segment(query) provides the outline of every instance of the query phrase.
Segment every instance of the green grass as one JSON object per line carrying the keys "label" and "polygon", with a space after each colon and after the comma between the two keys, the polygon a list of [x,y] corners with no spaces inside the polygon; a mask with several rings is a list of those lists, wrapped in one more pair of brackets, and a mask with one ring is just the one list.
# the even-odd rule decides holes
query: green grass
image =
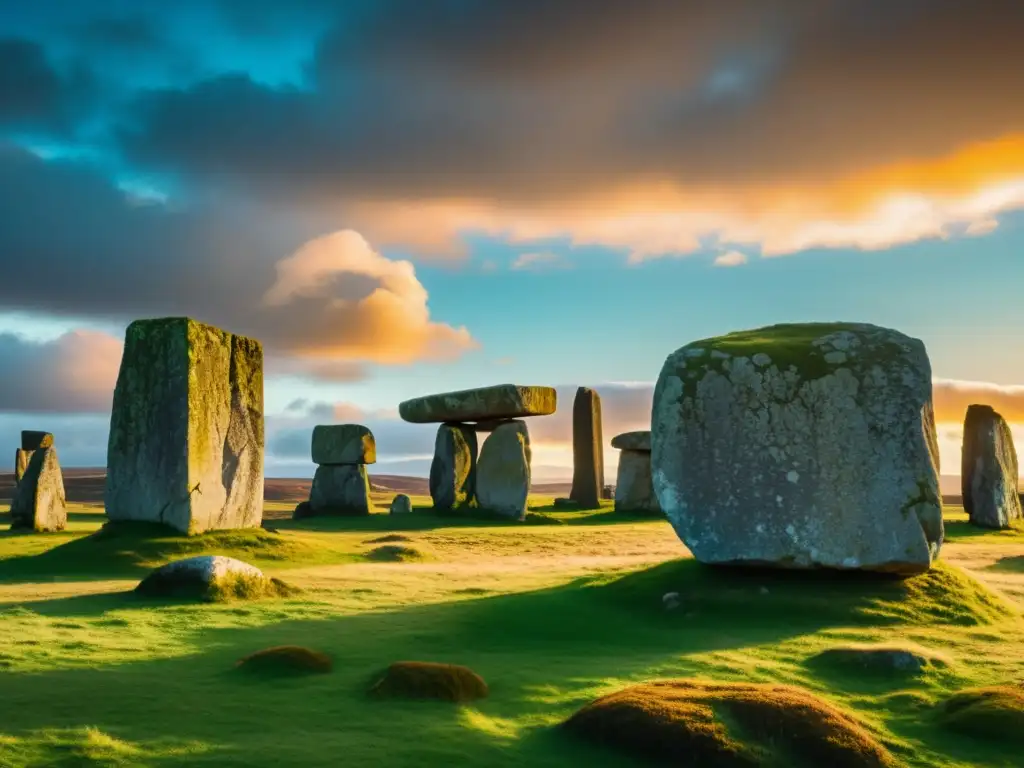
{"label": "green grass", "polygon": [[[557,725],[597,697],[645,680],[671,678],[795,685],[852,714],[907,767],[1017,766],[1020,747],[998,738],[978,739],[944,727],[936,713],[955,692],[1024,680],[1024,624],[1017,606],[978,580],[1015,584],[1016,572],[975,565],[970,574],[956,565],[984,552],[989,561],[1024,557],[1024,541],[989,533],[985,548],[968,538],[946,547],[942,566],[913,579],[706,568],[690,560],[665,521],[617,516],[606,510],[584,513],[544,511],[551,499],[534,499],[530,510],[552,515],[560,523],[536,525],[439,518],[422,510],[426,500],[414,499],[418,512],[405,516],[287,520],[286,504],[268,504],[269,531],[212,534],[190,539],[163,534],[152,539],[127,529],[92,538],[102,519],[94,509],[76,508],[66,534],[0,536],[0,695],[6,706],[0,733],[0,766],[308,766],[351,765],[626,766],[633,761],[566,735]],[[289,598],[200,604],[137,600],[130,592],[147,568],[196,553],[235,556],[302,590]],[[467,666],[488,682],[489,697],[467,704],[368,698],[368,681],[391,663],[408,660]],[[906,646],[927,649],[945,660],[914,675],[892,677],[808,662],[826,649],[859,645]],[[299,677],[238,674],[237,661],[259,650],[303,645],[334,660],[331,673]],[[384,545],[408,548],[430,556],[413,562],[374,562],[369,554]],[[664,609],[664,593],[679,592],[679,608]]]}

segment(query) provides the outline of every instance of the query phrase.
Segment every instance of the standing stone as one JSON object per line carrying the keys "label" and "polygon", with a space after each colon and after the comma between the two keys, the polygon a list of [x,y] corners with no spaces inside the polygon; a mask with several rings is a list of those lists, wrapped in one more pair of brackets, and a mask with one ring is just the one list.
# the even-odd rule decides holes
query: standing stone
{"label": "standing stone", "polygon": [[576,394],[573,409],[573,455],[574,467],[572,487],[570,497],[582,509],[594,509],[600,506],[601,489],[604,485],[604,469],[601,401],[597,392],[589,388],[579,387]]}
{"label": "standing stone", "polygon": [[697,559],[707,563],[772,565],[799,568],[824,567],[910,573],[926,571],[938,553],[943,537],[937,443],[932,404],[931,369],[924,343],[895,331],[864,324],[807,324],[774,326],[691,343],[667,357],[655,388],[652,417],[652,464],[654,489],[669,521]]}
{"label": "standing stone", "polygon": [[376,456],[374,435],[367,427],[357,424],[343,424],[339,425],[319,425],[314,427],[311,446],[312,461],[319,465],[368,464],[374,464]]}
{"label": "standing stone", "polygon": [[477,435],[472,426],[456,424],[441,424],[438,429],[435,442],[435,449],[430,471],[429,484],[433,505],[436,509],[443,510],[457,509],[470,504],[476,497],[478,468],[477,463]]}
{"label": "standing stone", "polygon": [[408,514],[412,513],[413,509],[411,500],[409,496],[405,494],[397,494],[392,501],[389,510],[389,514]]}
{"label": "standing stone", "polygon": [[260,343],[184,317],[134,321],[127,329],[123,356],[114,395],[109,441],[105,503],[109,519],[161,522],[189,535],[213,529],[258,527],[262,520],[264,443],[263,389],[263,352]]}
{"label": "standing stone", "polygon": [[359,515],[370,515],[370,487],[365,465],[361,464],[349,465],[321,465],[316,470],[311,488],[309,504],[312,514]]}
{"label": "standing stone", "polygon": [[530,464],[532,456],[526,422],[516,421],[498,427],[486,438],[481,448],[477,469],[477,497],[480,508],[498,515],[521,520],[525,517],[530,486]]}
{"label": "standing stone", "polygon": [[1021,501],[1017,490],[1018,478],[1018,460],[1009,426],[1003,417],[990,406],[973,404],[968,407],[964,424],[961,475],[963,504],[971,523],[982,527],[999,529],[1009,527],[1012,522],[1022,517]]}
{"label": "standing stone", "polygon": [[17,449],[15,460],[15,483],[18,483],[24,475],[34,451],[31,450]]}
{"label": "standing stone", "polygon": [[628,512],[661,515],[661,509],[654,491],[651,470],[651,450],[650,431],[638,431],[621,434],[612,439],[612,447],[621,450],[620,454],[615,492],[615,511]]}
{"label": "standing stone", "polygon": [[11,528],[33,530],[39,532],[51,532],[64,530],[67,522],[66,499],[62,475],[55,447],[36,449],[15,491],[11,506]]}
{"label": "standing stone", "polygon": [[31,451],[54,446],[54,434],[43,431],[23,430],[21,433],[21,446],[22,450]]}

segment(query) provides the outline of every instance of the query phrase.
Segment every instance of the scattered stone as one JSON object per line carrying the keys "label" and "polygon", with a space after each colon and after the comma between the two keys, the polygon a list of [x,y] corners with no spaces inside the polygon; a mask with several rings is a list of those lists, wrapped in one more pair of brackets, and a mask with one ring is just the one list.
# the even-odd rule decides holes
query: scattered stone
{"label": "scattered stone", "polygon": [[1024,744],[1024,687],[1004,685],[963,690],[953,695],[940,705],[939,721],[944,728],[991,743]]}
{"label": "scattered stone", "polygon": [[367,427],[357,424],[342,424],[340,425],[318,425],[314,427],[311,447],[312,461],[319,465],[342,465],[371,464],[375,463],[376,457],[374,436]]}
{"label": "scattered stone", "polygon": [[15,484],[19,483],[24,475],[34,451],[21,449],[16,449],[15,464]]}
{"label": "scattered stone", "polygon": [[[931,370],[924,344],[895,331],[864,324],[779,325],[707,340],[684,347],[667,358],[655,388],[652,425],[652,473],[657,499],[678,534],[697,559],[705,563],[769,565],[794,568],[831,567],[912,574],[927,570],[938,554],[943,537],[942,510],[938,481],[938,450],[932,403]],[[839,366],[824,359],[833,349],[845,352],[848,360]],[[760,352],[772,357],[772,365],[758,369],[750,359]]]}
{"label": "scattered stone", "polygon": [[399,404],[399,414],[403,420],[413,423],[433,423],[479,421],[514,419],[530,416],[550,415],[556,411],[557,398],[555,389],[548,387],[505,384],[494,386],[438,394],[412,399]]}
{"label": "scattered stone", "polygon": [[310,493],[310,510],[313,515],[331,514],[342,515],[370,515],[370,487],[365,465],[359,464],[351,465],[320,465],[315,472]]}
{"label": "scattered stone", "polygon": [[470,504],[475,499],[477,482],[477,435],[474,429],[468,425],[442,424],[438,429],[435,441],[435,449],[430,471],[429,484],[433,505],[437,510],[454,510]]}
{"label": "scattered stone", "polygon": [[393,697],[417,699],[430,699],[454,702],[467,702],[485,698],[489,693],[487,684],[479,675],[465,666],[424,662],[398,662],[391,665],[369,688],[370,695],[377,697]]}
{"label": "scattered stone", "polygon": [[599,394],[591,388],[579,387],[575,396],[573,410],[573,478],[570,498],[576,501],[580,509],[594,509],[600,507],[600,491],[604,484],[604,468],[601,403]]}
{"label": "scattered stone", "polygon": [[327,654],[301,646],[286,645],[267,648],[244,657],[237,662],[236,668],[242,671],[268,676],[277,676],[288,677],[330,673],[333,668],[333,661]]}
{"label": "scattered stone", "polygon": [[389,514],[410,514],[413,510],[412,502],[409,496],[405,494],[397,494],[392,501],[389,508]]}
{"label": "scattered stone", "polygon": [[611,442],[612,447],[619,450],[642,451],[651,452],[651,430],[642,430],[622,433],[614,437]]}
{"label": "scattered stone", "polygon": [[963,432],[961,477],[963,504],[972,524],[987,528],[1004,529],[1022,517],[1021,501],[1017,490],[1018,476],[1018,460],[1009,426],[1003,417],[990,406],[973,404],[967,408]]}
{"label": "scattered stone", "polygon": [[501,426],[489,435],[483,443],[477,468],[477,497],[480,508],[500,516],[522,520],[526,513],[531,475],[530,471],[531,453],[528,431],[525,422],[517,421]]}
{"label": "scattered stone", "polygon": [[21,433],[21,449],[27,451],[32,451],[47,448],[54,447],[54,437],[52,433],[41,431],[23,430]]}
{"label": "scattered stone", "polygon": [[615,494],[615,511],[620,512],[637,513],[661,516],[662,512],[654,489],[651,471],[651,451],[622,449],[620,453]]}
{"label": "scattered stone", "polygon": [[260,527],[263,508],[264,422],[263,411],[263,352],[260,343],[184,317],[134,321],[127,329],[123,355],[114,395],[108,450],[105,507],[110,520],[134,520],[163,523],[189,535],[213,529]]}
{"label": "scattered stone", "polygon": [[691,680],[666,680],[635,685],[598,699],[577,712],[564,724],[567,730],[601,747],[611,748],[635,759],[646,759],[669,765],[718,766],[725,768],[755,768],[768,765],[791,766],[795,768],[894,768],[899,764],[864,726],[852,716],[806,690],[792,686],[743,683],[719,683]]}
{"label": "scattered stone", "polygon": [[10,508],[12,530],[30,530],[38,532],[54,532],[64,530],[67,523],[66,498],[61,469],[55,448],[47,447],[32,451],[30,460],[15,489]]}
{"label": "scattered stone", "polygon": [[232,599],[254,599],[264,597],[289,595],[294,591],[278,579],[268,578],[256,567],[234,558],[219,556],[203,555],[171,562],[154,570],[136,586],[135,593],[147,597],[152,597],[217,601]]}
{"label": "scattered stone", "polygon": [[667,610],[674,610],[680,607],[681,603],[680,598],[680,594],[677,592],[670,592],[663,595],[662,599],[664,608]]}
{"label": "scattered stone", "polygon": [[812,657],[811,662],[855,669],[862,672],[918,674],[933,666],[946,666],[945,661],[938,656],[910,648],[879,646],[847,646],[827,649]]}

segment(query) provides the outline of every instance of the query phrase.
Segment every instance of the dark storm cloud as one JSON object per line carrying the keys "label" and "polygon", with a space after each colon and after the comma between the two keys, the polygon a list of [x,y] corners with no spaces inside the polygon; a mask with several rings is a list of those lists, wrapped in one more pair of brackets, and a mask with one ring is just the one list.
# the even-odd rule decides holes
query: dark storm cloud
{"label": "dark storm cloud", "polygon": [[37,129],[65,132],[72,128],[74,120],[89,101],[94,84],[90,72],[81,63],[58,69],[48,57],[44,48],[37,42],[19,38],[0,38],[0,125],[22,129]]}

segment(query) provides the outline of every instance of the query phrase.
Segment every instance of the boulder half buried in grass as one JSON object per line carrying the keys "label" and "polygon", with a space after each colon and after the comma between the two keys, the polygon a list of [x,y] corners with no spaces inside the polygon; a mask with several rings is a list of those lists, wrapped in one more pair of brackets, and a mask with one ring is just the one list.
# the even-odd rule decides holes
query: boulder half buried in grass
{"label": "boulder half buried in grass", "polygon": [[391,665],[374,681],[369,690],[370,695],[378,697],[389,697],[419,699],[430,699],[457,702],[468,702],[488,696],[488,687],[484,680],[472,670],[465,666],[427,662],[398,662]]}
{"label": "boulder half buried in grass", "polygon": [[293,590],[279,580],[266,577],[261,570],[245,562],[227,556],[205,555],[178,560],[157,568],[138,584],[134,592],[142,596],[151,597],[213,601],[235,599],[255,599],[264,597],[285,596]]}

